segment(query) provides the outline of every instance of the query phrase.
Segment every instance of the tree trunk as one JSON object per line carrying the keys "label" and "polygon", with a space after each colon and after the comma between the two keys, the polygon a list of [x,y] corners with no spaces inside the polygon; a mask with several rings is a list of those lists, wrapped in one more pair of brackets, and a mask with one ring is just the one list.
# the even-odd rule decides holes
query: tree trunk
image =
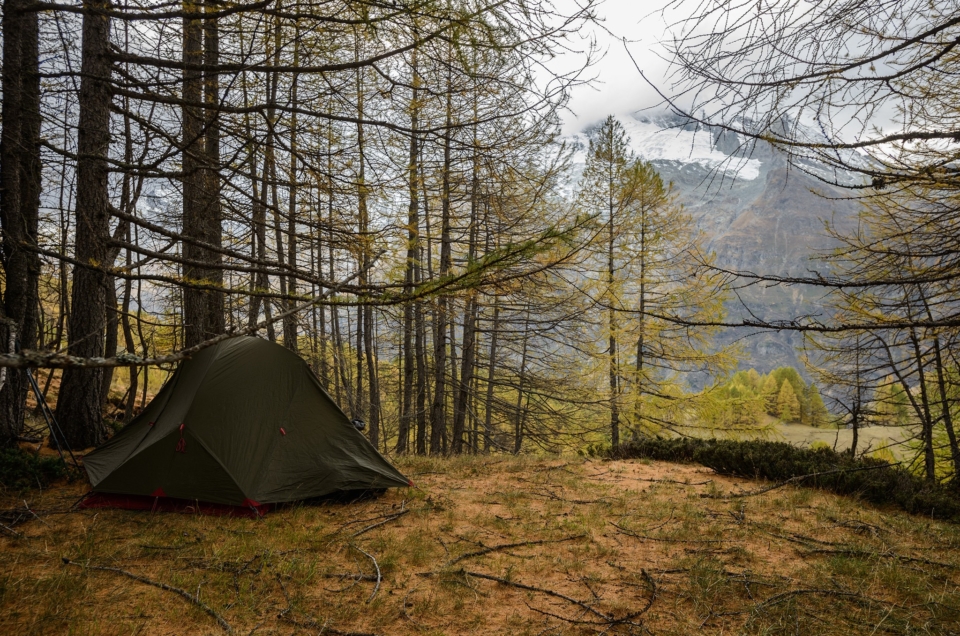
{"label": "tree trunk", "polygon": [[[408,188],[409,199],[408,212],[408,229],[405,271],[404,292],[408,296],[412,294],[414,289],[414,263],[418,253],[419,233],[419,181],[418,160],[419,156],[418,139],[419,92],[418,59],[418,52],[415,47],[411,54],[412,82],[410,107],[411,129],[409,149]],[[396,449],[398,453],[407,451],[410,432],[414,428],[413,405],[414,401],[413,397],[415,357],[414,344],[414,302],[408,299],[403,306],[402,343],[402,392],[397,444]],[[422,432],[418,429],[416,433],[416,454],[425,454],[426,450]]]}
{"label": "tree trunk", "polygon": [[615,235],[614,220],[614,207],[612,194],[614,186],[611,180],[610,187],[611,194],[608,223],[608,260],[607,281],[608,291],[607,296],[608,308],[609,346],[608,350],[609,362],[610,407],[611,441],[612,446],[616,447],[620,444],[619,417],[619,369],[617,333],[618,324],[615,306],[615,292],[614,288],[615,274],[615,265],[614,242]]}
{"label": "tree trunk", "polygon": [[[446,407],[446,359],[447,341],[446,336],[449,301],[445,294],[436,299],[436,307],[434,333],[434,379],[435,387],[431,415],[430,453],[435,454],[440,453],[442,448],[442,437],[446,427],[445,413]],[[451,225],[450,177],[451,165],[451,139],[450,128],[452,116],[452,108],[450,79],[448,75],[446,103],[441,200],[441,225],[439,274],[441,278],[449,274],[452,262],[450,225]],[[456,453],[461,452],[455,441]]]}
{"label": "tree trunk", "polygon": [[635,369],[635,390],[633,434],[636,435],[643,428],[643,386],[645,355],[646,295],[646,229],[647,211],[645,205],[641,205],[640,234],[640,243],[638,247],[639,263],[639,274],[638,311],[637,318],[639,329],[639,335],[637,341]]}
{"label": "tree trunk", "polygon": [[933,442],[933,423],[926,377],[925,366],[916,330],[911,327],[911,341],[917,367],[917,380],[920,390],[921,419],[923,440],[923,447],[925,474],[927,480],[932,482],[936,480],[935,457]]}
{"label": "tree trunk", "polygon": [[[79,105],[75,251],[78,264],[73,268],[72,309],[69,323],[68,350],[71,355],[82,357],[101,357],[104,349],[104,333],[106,318],[107,276],[100,266],[87,265],[106,263],[109,234],[108,156],[110,139],[109,121],[111,101],[110,22],[105,12],[111,7],[106,0],[88,0],[83,6],[97,11],[84,14],[82,22],[82,54]],[[97,445],[105,439],[100,394],[103,374],[102,369],[71,367],[64,370],[56,414],[70,448],[84,448]]]}
{"label": "tree trunk", "polygon": [[526,311],[523,334],[522,348],[517,390],[517,399],[515,412],[514,433],[514,454],[518,454],[521,450],[524,436],[523,396],[528,346],[529,318],[529,304]]}
{"label": "tree trunk", "polygon": [[[5,288],[0,298],[0,351],[14,353],[19,339],[20,349],[34,349],[37,345],[40,263],[39,255],[32,249],[37,245],[41,178],[40,155],[40,78],[38,68],[38,15],[36,11],[20,12],[27,3],[23,0],[5,0],[3,9],[2,130],[0,134],[0,224],[3,240],[0,256],[5,276]],[[0,388],[0,446],[13,445],[22,430],[28,384],[25,370],[6,369]],[[14,342],[13,350],[9,350],[12,334]]]}
{"label": "tree trunk", "polygon": [[496,299],[494,302],[494,311],[491,329],[491,338],[489,351],[484,428],[484,452],[487,453],[491,450],[493,431],[492,419],[494,396],[494,381],[496,366],[499,323],[499,316],[500,308],[499,303]]}
{"label": "tree trunk", "polygon": [[[222,211],[220,199],[221,185],[220,172],[221,150],[219,75],[215,68],[219,63],[219,26],[217,17],[209,17],[204,20],[204,63],[208,68],[203,75],[205,108],[204,115],[205,120],[204,143],[205,156],[204,183],[204,241],[215,249],[205,251],[205,259],[210,268],[205,272],[207,283],[217,287],[223,286],[222,254],[214,250],[222,248]],[[205,319],[207,338],[222,334],[226,330],[224,293],[217,291],[205,291]],[[205,12],[216,12],[220,6],[219,0],[204,0]]]}
{"label": "tree trunk", "polygon": [[[476,350],[476,325],[478,314],[478,303],[476,291],[470,291],[464,311],[461,369],[458,394],[455,405],[454,424],[452,438],[452,453],[457,454],[462,453],[462,446],[470,397],[470,389],[473,379]],[[479,172],[478,159],[475,151],[473,159],[473,172],[471,190],[471,209],[468,248],[468,264],[476,260],[478,234],[477,229],[479,181]],[[476,147],[476,137],[473,143]]]}
{"label": "tree trunk", "polygon": [[[299,106],[298,95],[298,87],[299,73],[292,73],[290,101],[292,110],[290,124],[290,159],[288,201],[287,257],[286,261],[293,270],[297,267],[297,239],[296,224],[298,188],[298,119],[296,110]],[[282,325],[284,337],[284,346],[294,352],[298,352],[298,338],[297,316],[292,314],[282,318]],[[296,68],[299,64],[300,28],[296,25],[294,34],[293,49],[293,63]],[[292,274],[287,280],[287,293],[291,296],[295,296],[297,292],[296,278]],[[285,310],[292,309],[297,302],[291,299],[284,304]]]}
{"label": "tree trunk", "polygon": [[[182,106],[183,234],[186,238],[207,243],[219,243],[221,232],[219,225],[218,179],[210,175],[216,171],[216,166],[210,166],[211,151],[219,153],[219,135],[215,133],[215,139],[208,139],[217,104],[215,72],[209,72],[206,77],[199,70],[183,69],[182,93],[184,102]],[[219,256],[189,240],[184,240],[182,250],[184,258],[183,275],[186,284],[183,289],[183,319],[184,347],[194,346],[225,330],[221,294],[197,288],[191,285],[215,285],[220,271],[213,268]],[[204,35],[213,33],[211,45],[217,41],[215,23],[194,18],[184,18],[182,52],[184,64],[200,65],[217,61],[204,58]],[[184,0],[184,10],[195,14],[202,8],[197,0]],[[212,114],[206,116],[203,105],[207,105]],[[204,263],[198,266],[188,261]],[[219,313],[215,310],[219,298]]]}

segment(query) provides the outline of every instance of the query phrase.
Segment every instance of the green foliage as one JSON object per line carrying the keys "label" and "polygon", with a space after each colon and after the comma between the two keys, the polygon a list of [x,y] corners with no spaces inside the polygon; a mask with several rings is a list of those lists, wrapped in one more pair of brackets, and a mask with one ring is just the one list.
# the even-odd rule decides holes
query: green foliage
{"label": "green foliage", "polygon": [[793,422],[800,419],[800,402],[790,382],[783,382],[777,400],[777,414],[779,418],[785,422]]}
{"label": "green foliage", "polygon": [[707,427],[716,428],[716,421],[722,420],[738,427],[754,427],[762,425],[764,413],[787,422],[799,422],[813,426],[829,424],[831,417],[815,384],[805,383],[795,368],[781,367],[766,375],[761,375],[754,369],[736,372],[729,380],[714,391],[714,396],[717,402],[713,412],[699,414]]}
{"label": "green foliage", "polygon": [[20,491],[35,487],[44,487],[67,474],[67,468],[59,457],[44,457],[26,452],[18,448],[7,448],[0,451],[0,485],[9,490]]}
{"label": "green foliage", "polygon": [[883,426],[902,426],[908,424],[910,420],[910,412],[909,399],[901,384],[890,379],[884,384],[877,387],[874,392],[874,399],[870,406],[872,423]]}
{"label": "green foliage", "polygon": [[813,426],[821,426],[827,424],[830,420],[830,415],[823,401],[816,384],[811,383],[807,388],[804,394],[806,405],[806,409],[802,418],[803,423]]}
{"label": "green foliage", "polygon": [[774,375],[770,374],[764,378],[760,394],[764,401],[765,411],[770,415],[776,415],[777,401],[779,390],[779,383]]}
{"label": "green foliage", "polygon": [[766,479],[779,482],[796,479],[797,483],[845,495],[854,495],[875,504],[890,504],[912,513],[960,522],[960,498],[955,492],[936,484],[932,484],[904,469],[875,458],[853,458],[824,446],[806,449],[780,442],[758,441],[709,440],[689,438],[643,438],[612,449],[609,456],[616,459],[641,458],[688,463],[698,463],[723,474]]}

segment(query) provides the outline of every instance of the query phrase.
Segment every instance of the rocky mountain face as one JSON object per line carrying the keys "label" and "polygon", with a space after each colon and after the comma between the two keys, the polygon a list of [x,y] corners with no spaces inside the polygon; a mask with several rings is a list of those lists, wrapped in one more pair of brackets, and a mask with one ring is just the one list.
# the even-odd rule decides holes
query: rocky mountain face
{"label": "rocky mountain face", "polygon": [[[830,185],[804,172],[816,174],[839,183],[856,183],[859,179],[855,174],[829,172],[826,166],[802,159],[799,167],[790,165],[785,155],[766,143],[750,144],[746,139],[725,131],[705,128],[672,116],[653,117],[620,118],[635,153],[655,166],[664,180],[672,183],[680,201],[706,236],[708,249],[715,253],[717,266],[726,270],[781,276],[807,276],[814,271],[826,271],[826,264],[819,259],[837,246],[825,229],[825,223],[842,232],[855,228],[858,204],[848,199],[852,193]],[[747,284],[745,279],[727,308],[730,319],[753,316],[770,321],[822,315],[822,290],[806,286],[772,285],[768,283]],[[741,330],[722,335],[723,342],[738,342],[742,350],[740,368],[754,368],[765,373],[779,366],[793,366],[802,371],[798,350],[803,338],[796,333],[765,331],[747,334]],[[576,139],[586,148],[587,130]]]}

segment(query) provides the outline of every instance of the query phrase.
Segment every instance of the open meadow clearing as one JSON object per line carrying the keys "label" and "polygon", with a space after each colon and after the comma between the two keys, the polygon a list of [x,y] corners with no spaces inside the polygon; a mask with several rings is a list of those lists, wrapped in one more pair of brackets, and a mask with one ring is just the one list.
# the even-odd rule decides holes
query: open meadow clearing
{"label": "open meadow clearing", "polygon": [[960,527],[862,504],[853,499],[789,485],[753,495],[771,485],[717,475],[701,467],[656,462],[498,456],[443,459],[400,457],[395,464],[417,484],[360,502],[291,506],[254,519],[113,510],[66,511],[87,489],[80,482],[2,499],[3,525],[14,526],[0,542],[0,632],[8,634],[582,634],[797,633],[801,634],[958,633],[960,622]]}

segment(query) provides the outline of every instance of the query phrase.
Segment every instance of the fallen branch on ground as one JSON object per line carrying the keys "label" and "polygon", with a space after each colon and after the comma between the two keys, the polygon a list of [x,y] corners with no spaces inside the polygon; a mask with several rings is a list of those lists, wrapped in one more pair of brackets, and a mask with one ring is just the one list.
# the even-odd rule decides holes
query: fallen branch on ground
{"label": "fallen branch on ground", "polygon": [[405,509],[384,519],[384,520],[366,527],[353,534],[352,537],[357,537],[369,531],[401,517],[410,512],[410,509]]}
{"label": "fallen branch on ground", "polygon": [[199,599],[199,597],[179,588],[141,576],[119,568],[78,563],[67,558],[62,558],[64,565],[73,565],[85,569],[111,572],[123,575],[136,581],[162,589],[177,594],[198,607],[215,619],[220,626],[229,634],[233,634],[233,630],[229,623],[218,613]]}
{"label": "fallen branch on ground", "polygon": [[278,620],[288,623],[301,628],[310,628],[320,630],[317,633],[332,636],[380,636],[374,633],[360,632],[344,631],[329,627],[326,623],[322,624],[313,619],[299,620],[289,616],[290,610],[288,609],[281,612],[278,616]]}
{"label": "fallen branch on ground", "polygon": [[497,551],[519,547],[557,543],[570,541],[586,537],[585,533],[578,535],[552,540],[540,540],[519,542],[492,546],[485,546],[480,550],[464,554],[448,562],[448,566],[453,565],[463,560]]}
{"label": "fallen branch on ground", "polygon": [[356,550],[368,557],[373,562],[376,572],[376,584],[374,589],[370,596],[365,603],[370,603],[378,592],[381,582],[381,571],[375,557],[362,549],[354,545],[350,545]]}
{"label": "fallen branch on ground", "polygon": [[[651,606],[656,596],[656,588],[653,584],[653,594],[646,607],[621,618],[617,618],[599,611],[585,602],[565,595],[555,591],[525,584],[486,574],[471,571],[461,570],[464,575],[493,581],[503,585],[539,593],[562,600],[579,607],[600,619],[599,621],[586,621],[579,619],[568,619],[559,616],[555,617],[569,622],[595,624],[611,626],[621,624],[628,624],[637,627],[641,626],[633,621],[648,610]],[[652,583],[652,579],[647,578],[648,582]],[[540,610],[536,610],[541,613],[549,614]]]}
{"label": "fallen branch on ground", "polygon": [[674,543],[687,543],[702,544],[706,543],[710,544],[717,543],[721,543],[725,541],[721,539],[715,540],[689,540],[662,538],[639,534],[626,529],[616,523],[610,522],[617,529],[624,534],[640,539]]}

